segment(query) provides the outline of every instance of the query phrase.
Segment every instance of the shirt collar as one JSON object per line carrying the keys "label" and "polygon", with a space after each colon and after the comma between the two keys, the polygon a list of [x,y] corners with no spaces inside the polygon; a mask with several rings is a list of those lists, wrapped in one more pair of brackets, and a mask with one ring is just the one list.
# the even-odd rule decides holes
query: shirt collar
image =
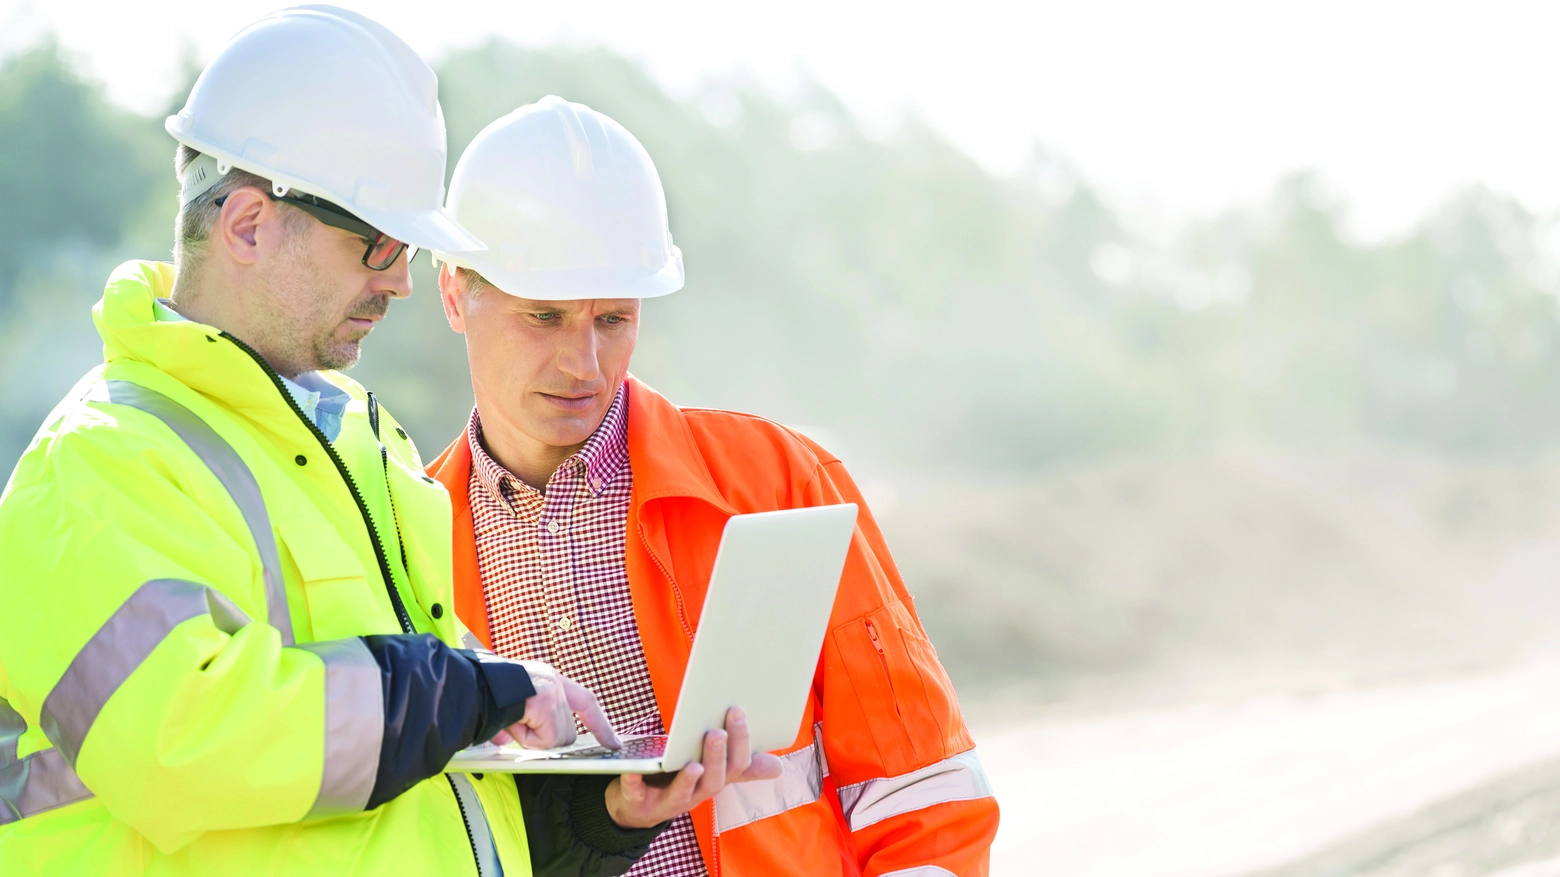
{"label": "shirt collar", "polygon": [[[576,471],[582,467],[592,496],[598,495],[621,471],[628,462],[627,429],[627,384],[620,387],[602,422],[577,452],[562,463],[549,481],[558,479],[558,473]],[[482,430],[479,411],[474,408],[468,429],[473,471],[481,484],[495,498],[508,503],[514,498],[532,495],[539,501],[540,494],[493,460],[481,444]]]}

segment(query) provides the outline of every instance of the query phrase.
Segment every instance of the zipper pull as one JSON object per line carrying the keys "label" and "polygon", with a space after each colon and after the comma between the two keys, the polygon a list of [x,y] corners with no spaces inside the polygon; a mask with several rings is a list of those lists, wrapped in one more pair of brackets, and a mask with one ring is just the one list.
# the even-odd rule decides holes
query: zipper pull
{"label": "zipper pull", "polygon": [[371,428],[376,439],[378,441],[380,437],[379,416],[379,408],[375,394],[371,391],[367,391],[367,406]]}
{"label": "zipper pull", "polygon": [[875,626],[872,621],[866,619],[865,623],[870,639],[880,656],[886,656]]}

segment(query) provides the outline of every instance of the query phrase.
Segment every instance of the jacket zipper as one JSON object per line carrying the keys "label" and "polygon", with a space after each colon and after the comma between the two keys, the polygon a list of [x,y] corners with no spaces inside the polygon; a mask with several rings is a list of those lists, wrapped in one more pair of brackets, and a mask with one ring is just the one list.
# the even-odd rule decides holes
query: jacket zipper
{"label": "jacket zipper", "polygon": [[711,825],[711,858],[713,866],[713,872],[709,877],[720,877],[721,870],[720,863],[718,824],[718,816],[715,811],[715,806],[712,798],[711,803],[710,819]]}
{"label": "jacket zipper", "polygon": [[392,491],[388,471],[388,450],[380,435],[379,420],[379,408],[375,394],[371,391],[367,391],[367,400],[371,427],[381,452],[382,469],[385,481],[387,499],[389,503],[398,541],[403,568],[406,572],[410,579],[409,566],[406,555],[405,541]]}
{"label": "jacket zipper", "polygon": [[688,622],[682,593],[676,581],[652,550],[644,533],[642,525],[638,525],[637,529],[641,542],[647,553],[671,586],[678,608],[679,620],[689,642],[693,642],[694,634]]}
{"label": "jacket zipper", "polygon": [[[449,783],[457,803],[473,854],[476,866],[478,877],[499,877],[490,873],[484,868],[482,858],[478,850],[478,842],[471,818],[464,801],[462,791],[457,783],[457,777],[453,774],[447,774],[446,778]],[[476,805],[480,807],[479,800]]]}
{"label": "jacket zipper", "polygon": [[[328,439],[314,422],[307,417],[283,383],[279,374],[266,360],[244,342],[226,331],[220,335],[249,355],[270,379],[289,407],[315,437],[333,463],[349,490],[369,532],[379,568],[393,608],[404,633],[413,634],[415,630],[396,586],[379,533],[355,480]],[[452,776],[447,776],[456,801],[480,877],[490,877],[482,873],[481,859],[472,825]],[[370,394],[371,424],[378,443],[378,420],[377,403]],[[386,468],[386,486],[389,490],[387,451],[380,441],[382,463]],[[404,541],[401,546],[404,566]],[[390,504],[394,515],[393,497]],[[399,536],[399,523],[397,519],[396,524]]]}
{"label": "jacket zipper", "polygon": [[875,625],[871,620],[867,619],[864,623],[871,641],[879,656],[890,691],[896,714],[900,714],[898,698],[894,693],[892,678],[885,652]]}
{"label": "jacket zipper", "polygon": [[[679,585],[651,548],[641,524],[636,529],[645,550],[672,588],[678,611],[679,621],[690,644],[694,639],[694,634],[688,622],[685,604]],[[718,821],[712,804],[710,820],[710,836],[712,872],[711,877],[719,877],[721,871],[720,867]]]}
{"label": "jacket zipper", "polygon": [[270,379],[290,408],[316,438],[348,487],[369,532],[382,577],[393,608],[404,633],[413,634],[415,630],[400,596],[378,531],[356,482],[328,439],[314,422],[307,417],[284,385],[278,372],[262,357],[244,342],[227,332],[222,332],[220,336],[230,341],[252,358]]}

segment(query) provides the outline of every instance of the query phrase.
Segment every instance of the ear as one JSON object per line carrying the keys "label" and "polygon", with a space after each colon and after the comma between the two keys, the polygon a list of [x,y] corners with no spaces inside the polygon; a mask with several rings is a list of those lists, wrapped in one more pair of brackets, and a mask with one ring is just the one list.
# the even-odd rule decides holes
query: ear
{"label": "ear", "polygon": [[261,260],[263,247],[273,235],[267,226],[276,224],[280,219],[274,205],[263,191],[253,186],[243,186],[228,194],[221,210],[213,237],[221,242],[236,263],[246,266],[253,266]]}
{"label": "ear", "polygon": [[440,269],[438,276],[441,302],[449,324],[453,331],[460,334],[465,334],[467,309],[469,305],[469,297],[456,275],[457,268],[446,261]]}

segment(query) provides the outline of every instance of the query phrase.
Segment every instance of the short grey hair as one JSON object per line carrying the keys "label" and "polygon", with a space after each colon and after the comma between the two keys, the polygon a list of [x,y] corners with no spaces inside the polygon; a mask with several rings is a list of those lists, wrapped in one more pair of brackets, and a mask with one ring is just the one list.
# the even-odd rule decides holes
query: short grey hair
{"label": "short grey hair", "polygon": [[[180,209],[175,222],[175,243],[173,253],[176,269],[186,282],[192,280],[205,253],[212,229],[221,213],[221,208],[216,202],[241,187],[254,186],[268,192],[272,190],[272,181],[235,167],[225,174],[209,189],[192,199]],[[189,166],[201,156],[201,152],[181,143],[177,148],[175,158],[175,171],[178,182],[182,185]],[[302,229],[308,215],[300,210],[286,211],[288,231],[296,232]]]}

